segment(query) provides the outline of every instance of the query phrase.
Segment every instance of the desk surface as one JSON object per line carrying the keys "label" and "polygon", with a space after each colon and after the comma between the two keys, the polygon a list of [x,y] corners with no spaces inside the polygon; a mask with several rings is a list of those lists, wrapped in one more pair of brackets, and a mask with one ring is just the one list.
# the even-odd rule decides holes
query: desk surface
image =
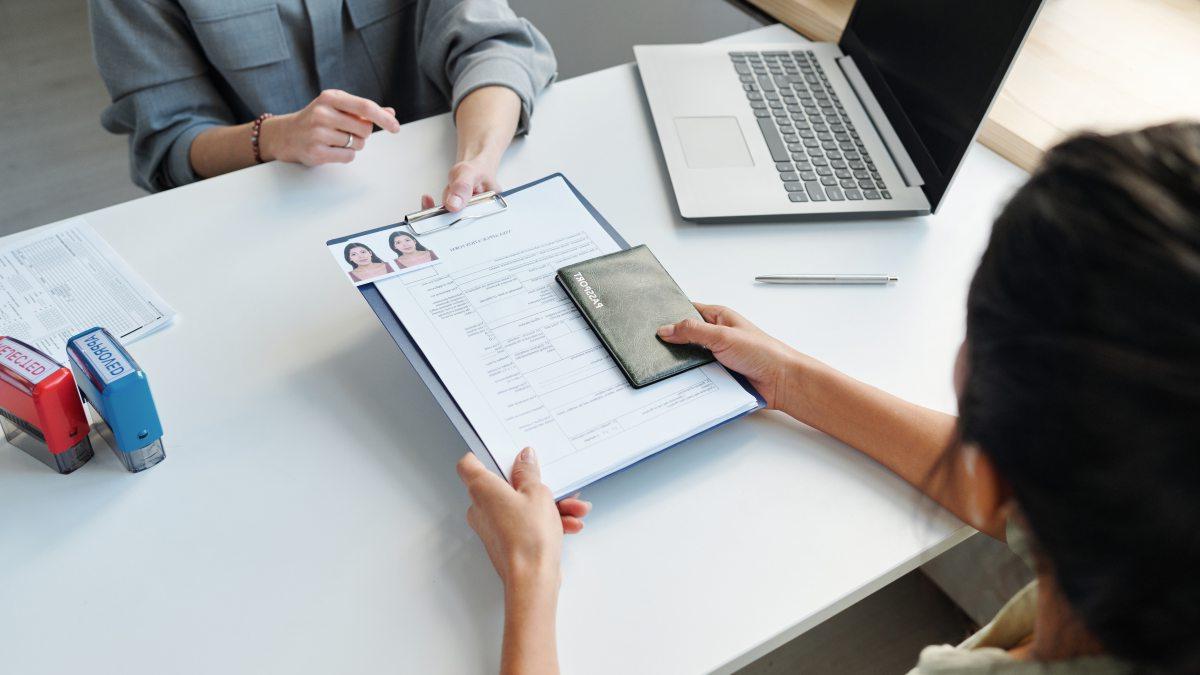
{"label": "desk surface", "polygon": [[[452,156],[453,130],[445,115],[406,125],[398,136],[378,135],[352,165],[317,168],[265,165],[90,214],[88,219],[181,313],[178,325],[131,348],[151,377],[166,430],[167,462],[142,475],[127,475],[107,451],[70,477],[57,476],[10,446],[0,448],[0,664],[13,673],[259,673],[490,672],[497,667],[501,633],[502,589],[464,516],[467,501],[452,467],[465,448],[364,302],[329,259],[325,239],[398,219],[423,191],[439,189]],[[650,459],[585,491],[596,507],[585,532],[566,545],[558,632],[564,673],[691,672],[733,669],[825,619],[962,539],[968,531],[885,470],[846,447],[775,413],[761,413]],[[514,144],[500,177],[511,186],[561,169],[632,243],[648,243],[694,298],[733,305],[780,337],[854,375],[926,405],[952,410],[951,363],[962,331],[965,288],[999,204],[1023,178],[1021,170],[976,146],[938,217],[878,222],[696,226],[677,218],[633,67],[622,66],[557,84],[540,100],[531,136]],[[755,273],[789,271],[889,272],[902,280],[891,288],[755,287]],[[798,39],[776,25],[739,36],[748,40]]]}

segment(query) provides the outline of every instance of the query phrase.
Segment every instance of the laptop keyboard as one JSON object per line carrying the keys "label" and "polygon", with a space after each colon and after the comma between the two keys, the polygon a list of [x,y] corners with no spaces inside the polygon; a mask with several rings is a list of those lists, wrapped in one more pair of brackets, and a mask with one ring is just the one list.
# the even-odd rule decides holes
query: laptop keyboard
{"label": "laptop keyboard", "polygon": [[802,202],[879,200],[892,198],[854,126],[811,51],[773,51],[755,52],[737,51],[729,54],[771,154],[783,186],[792,202]]}

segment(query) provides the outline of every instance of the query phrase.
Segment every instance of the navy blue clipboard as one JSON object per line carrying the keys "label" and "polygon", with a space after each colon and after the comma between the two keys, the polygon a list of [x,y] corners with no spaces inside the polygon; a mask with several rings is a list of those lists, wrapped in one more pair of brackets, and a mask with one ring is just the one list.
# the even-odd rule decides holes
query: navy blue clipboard
{"label": "navy blue clipboard", "polygon": [[[500,475],[504,474],[463,411],[404,326],[372,282],[358,286],[364,298],[433,396],[451,423],[473,453],[489,468]],[[562,173],[556,173],[503,192],[502,196],[507,197],[550,180],[561,179],[588,212],[622,249],[629,249],[629,244]],[[758,405],[752,409],[699,432],[680,443],[765,407],[765,401],[744,378],[734,373],[735,378],[756,400]],[[327,245],[339,244],[364,235],[394,226],[390,225],[330,240]],[[607,475],[613,475],[669,448],[665,448]],[[566,495],[555,495],[556,500]]]}

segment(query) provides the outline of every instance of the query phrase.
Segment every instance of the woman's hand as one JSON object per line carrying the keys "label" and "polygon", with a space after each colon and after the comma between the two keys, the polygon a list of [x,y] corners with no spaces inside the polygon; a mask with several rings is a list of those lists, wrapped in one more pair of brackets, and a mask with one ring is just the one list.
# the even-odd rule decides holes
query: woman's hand
{"label": "woman's hand", "polygon": [[304,108],[294,113],[269,118],[263,122],[260,137],[260,149],[264,161],[278,160],[312,166],[329,163],[347,163],[353,160],[357,151],[362,150],[375,125],[394,133],[400,131],[394,109],[382,107],[372,101],[337,90],[325,90]]}
{"label": "woman's hand", "polygon": [[577,533],[583,529],[583,519],[590,510],[592,504],[573,497],[555,504],[550,491],[541,481],[539,464],[533,450],[527,447],[518,456],[512,468],[512,485],[485,468],[473,454],[467,453],[457,464],[458,474],[468,490],[472,503],[467,512],[467,521],[483,542],[492,563],[508,590],[523,584],[540,587],[549,582],[557,589],[560,573],[561,548],[564,533]]}
{"label": "woman's hand", "polygon": [[727,307],[694,303],[705,322],[689,319],[660,327],[657,332],[663,341],[675,344],[694,343],[709,349],[722,365],[746,377],[772,409],[783,409],[790,388],[797,384],[788,382],[796,364],[804,357],[800,353],[762,331],[751,322]]}
{"label": "woman's hand", "polygon": [[483,542],[492,563],[504,583],[505,597],[505,618],[500,673],[558,673],[555,632],[557,595],[561,577],[560,563],[563,535],[580,531],[591,504],[573,497],[563,500],[556,505],[548,488],[541,483],[538,461],[532,449],[526,447],[518,456],[511,471],[512,485],[487,470],[470,452],[457,463],[457,470],[473,502],[467,513],[467,521]]}
{"label": "woman's hand", "polygon": [[[442,193],[442,203],[449,212],[456,212],[464,208],[471,197],[476,194],[499,189],[496,177],[500,162],[516,131],[521,112],[521,101],[515,92],[505,86],[485,86],[472,91],[459,104],[455,114],[457,129],[457,159],[449,173],[447,184]],[[435,203],[431,195],[425,194],[421,200],[422,209],[432,208]]]}
{"label": "woman's hand", "polygon": [[[453,165],[449,172],[447,185],[443,192],[442,203],[449,211],[454,212],[463,209],[473,195],[489,191],[500,191],[496,179],[500,157],[488,156],[460,161]],[[432,208],[435,204],[434,198],[427,194],[421,197],[421,209]]]}

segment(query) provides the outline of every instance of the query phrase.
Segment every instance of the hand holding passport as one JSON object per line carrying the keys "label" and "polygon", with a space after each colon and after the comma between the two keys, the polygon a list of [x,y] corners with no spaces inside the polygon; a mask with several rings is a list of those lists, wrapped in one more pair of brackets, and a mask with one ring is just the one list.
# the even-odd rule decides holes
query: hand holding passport
{"label": "hand holding passport", "polygon": [[640,388],[713,361],[712,352],[695,345],[676,345],[663,342],[655,332],[662,325],[675,323],[689,317],[704,321],[691,302],[647,247],[640,245],[632,248],[563,267],[557,272],[557,280],[578,308],[624,373],[633,387]]}

